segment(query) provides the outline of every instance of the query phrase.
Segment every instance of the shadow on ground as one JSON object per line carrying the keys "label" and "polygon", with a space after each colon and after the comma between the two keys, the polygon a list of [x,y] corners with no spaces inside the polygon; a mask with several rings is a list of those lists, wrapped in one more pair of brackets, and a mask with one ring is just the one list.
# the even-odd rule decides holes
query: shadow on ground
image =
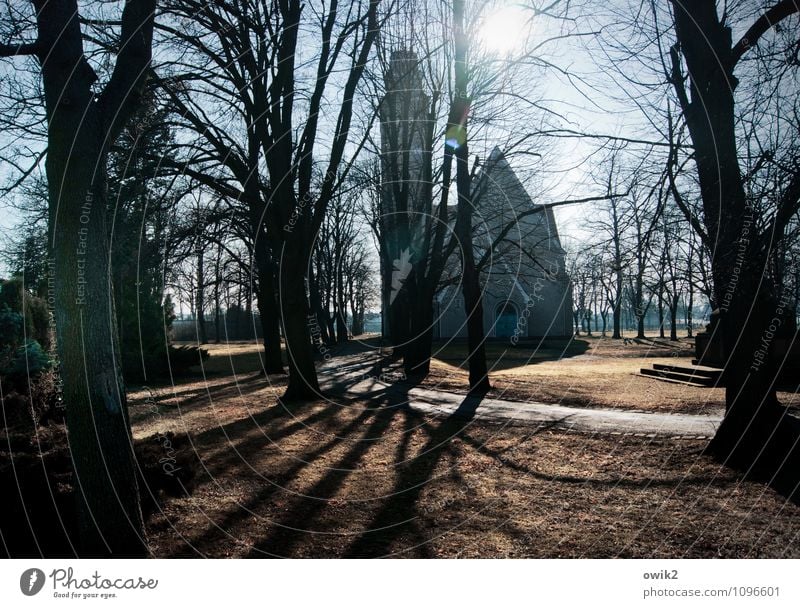
{"label": "shadow on ground", "polygon": [[[743,483],[740,475],[701,457],[702,444],[615,438],[611,440],[552,431],[554,423],[523,428],[474,421],[484,404],[482,395],[466,396],[453,415],[438,418],[420,415],[407,405],[411,381],[379,386],[354,398],[345,395],[304,405],[252,401],[240,411],[223,403],[262,389],[267,380],[253,374],[237,382],[222,382],[198,393],[186,392],[180,408],[229,408],[229,416],[212,425],[168,437],[180,476],[165,476],[160,461],[165,455],[164,437],[151,434],[136,443],[145,469],[143,484],[152,550],[157,557],[206,556],[378,557],[382,556],[437,557],[443,555],[640,557],[746,555],[778,555],[791,544],[797,529],[783,530],[799,510],[765,494],[763,485]],[[70,513],[68,454],[52,442],[43,458],[29,445],[8,443],[17,456],[0,467],[0,479],[12,513],[3,516],[1,530],[5,551],[13,556],[71,555]],[[714,514],[735,492],[745,517],[714,522]],[[358,374],[380,375],[384,369],[379,361],[354,366]],[[369,344],[347,348],[345,354],[374,347]]]}

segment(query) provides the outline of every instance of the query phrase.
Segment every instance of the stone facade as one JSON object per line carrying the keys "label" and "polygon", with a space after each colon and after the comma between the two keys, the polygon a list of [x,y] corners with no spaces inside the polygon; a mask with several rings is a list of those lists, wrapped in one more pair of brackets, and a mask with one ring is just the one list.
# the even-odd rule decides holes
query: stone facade
{"label": "stone facade", "polygon": [[[488,338],[506,338],[513,342],[527,338],[571,336],[573,331],[572,318],[571,283],[565,267],[565,253],[561,245],[552,210],[536,206],[501,151],[495,148],[475,178],[475,211],[473,220],[476,263],[484,262],[481,271],[485,331]],[[436,301],[434,337],[466,337],[466,319],[459,281],[460,263],[457,251],[448,264],[448,273]],[[454,219],[454,208],[450,214]]]}

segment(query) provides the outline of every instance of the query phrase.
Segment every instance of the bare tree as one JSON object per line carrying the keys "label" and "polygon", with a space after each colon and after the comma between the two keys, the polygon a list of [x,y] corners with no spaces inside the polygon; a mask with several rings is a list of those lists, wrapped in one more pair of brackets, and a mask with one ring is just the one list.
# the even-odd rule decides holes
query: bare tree
{"label": "bare tree", "polygon": [[694,155],[703,207],[704,235],[713,238],[711,267],[713,276],[715,303],[719,306],[721,331],[727,362],[724,376],[726,387],[726,414],[712,444],[718,454],[752,464],[755,460],[781,466],[796,444],[798,431],[778,405],[775,390],[775,369],[769,362],[769,346],[763,354],[763,341],[771,342],[771,324],[782,324],[787,312],[780,299],[780,290],[770,270],[771,249],[785,238],[787,227],[800,206],[800,173],[797,169],[797,156],[789,160],[792,165],[785,187],[773,199],[773,208],[767,209],[765,199],[748,197],[746,178],[740,166],[737,136],[735,91],[739,82],[735,72],[745,56],[772,27],[798,12],[800,6],[796,0],[780,0],[755,19],[739,41],[733,42],[727,12],[720,14],[715,0],[700,0],[691,3],[673,2],[673,18],[677,42],[670,50],[670,82],[674,89],[695,150]]}
{"label": "bare tree", "polygon": [[112,297],[106,219],[106,178],[108,149],[139,102],[151,53],[155,0],[127,0],[123,8],[117,61],[109,80],[98,95],[93,92],[98,78],[85,56],[76,0],[32,0],[36,15],[36,39],[28,42],[12,42],[0,45],[0,56],[36,55],[41,65],[48,130],[46,165],[50,207],[49,238],[52,270],[55,276],[55,319],[69,435],[82,540],[85,554],[141,555],[146,547],[126,400],[120,370]]}

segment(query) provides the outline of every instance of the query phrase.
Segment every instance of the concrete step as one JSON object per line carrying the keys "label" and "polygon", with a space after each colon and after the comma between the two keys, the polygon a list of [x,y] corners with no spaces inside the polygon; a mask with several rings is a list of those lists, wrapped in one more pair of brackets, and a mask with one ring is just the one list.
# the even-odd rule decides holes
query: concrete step
{"label": "concrete step", "polygon": [[707,376],[701,376],[690,373],[660,369],[642,368],[639,373],[644,376],[658,379],[671,381],[699,387],[714,387],[716,380]]}
{"label": "concrete step", "polygon": [[641,373],[648,371],[652,372],[654,370],[644,369],[640,373],[634,374],[640,377],[647,378],[651,380],[658,380],[658,381],[676,384],[680,384],[686,386],[690,386],[698,388],[709,388],[708,385],[689,381],[672,379],[665,377],[651,375],[653,374]]}
{"label": "concrete step", "polygon": [[655,363],[652,367],[656,370],[686,374],[702,378],[708,378],[714,381],[718,380],[722,371],[720,369],[711,367],[694,365],[678,364],[667,364]]}

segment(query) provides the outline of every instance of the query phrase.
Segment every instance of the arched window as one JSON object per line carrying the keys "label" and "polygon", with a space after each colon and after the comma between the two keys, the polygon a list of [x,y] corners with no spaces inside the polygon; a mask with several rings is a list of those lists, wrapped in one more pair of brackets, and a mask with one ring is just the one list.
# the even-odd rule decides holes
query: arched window
{"label": "arched window", "polygon": [[517,329],[519,315],[516,305],[509,301],[499,304],[496,310],[495,337],[511,337]]}

